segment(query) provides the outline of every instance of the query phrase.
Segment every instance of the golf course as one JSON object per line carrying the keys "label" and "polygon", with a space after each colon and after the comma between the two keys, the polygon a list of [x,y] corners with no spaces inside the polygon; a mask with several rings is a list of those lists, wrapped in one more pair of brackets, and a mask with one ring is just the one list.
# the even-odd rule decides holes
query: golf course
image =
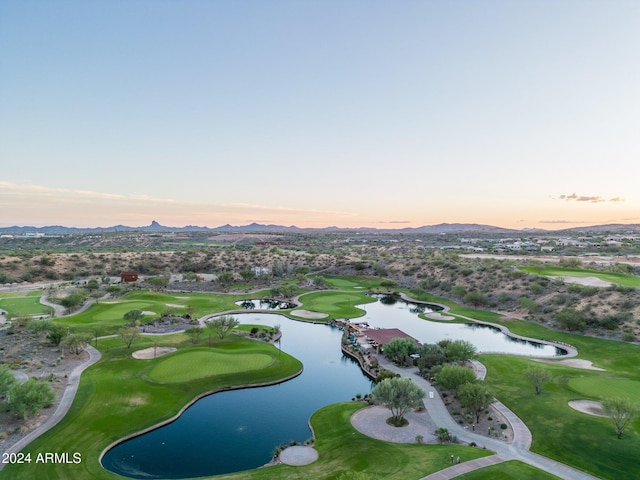
{"label": "golf course", "polygon": [[[102,358],[82,374],[78,391],[64,420],[22,449],[34,459],[41,452],[79,453],[81,463],[38,463],[8,464],[0,473],[0,479],[112,479],[123,478],[103,468],[99,460],[108,448],[124,439],[171,421],[200,397],[224,390],[277,383],[298,375],[304,366],[299,361],[270,343],[232,334],[219,338],[215,336],[194,341],[183,333],[140,335],[129,349],[114,332],[125,324],[124,314],[133,309],[143,310],[142,325],[169,308],[182,313],[190,308],[196,318],[237,309],[236,301],[249,298],[247,294],[170,294],[136,290],[121,297],[103,300],[79,314],[52,320],[77,331],[90,332],[99,327],[105,335],[94,342]],[[500,325],[519,335],[569,344],[578,349],[578,358],[588,360],[603,370],[584,370],[555,361],[540,362],[530,358],[509,355],[481,354],[478,358],[487,368],[486,382],[494,396],[519,416],[533,433],[532,451],[605,479],[631,478],[629,472],[640,472],[636,464],[640,441],[640,420],[636,419],[618,440],[610,420],[573,410],[568,403],[580,399],[600,401],[611,395],[637,401],[640,395],[639,345],[550,330],[539,325],[460,305],[450,300],[426,294],[419,299],[448,306],[450,313]],[[492,454],[487,450],[452,444],[444,445],[395,444],[363,436],[350,425],[351,414],[366,405],[357,401],[323,406],[310,419],[319,460],[307,466],[272,465],[266,468],[217,476],[226,479],[338,479],[342,473],[358,471],[377,479],[417,479],[447,467],[452,454],[468,460]],[[326,320],[359,317],[364,312],[356,306],[374,300],[363,293],[379,285],[380,280],[367,277],[327,277],[328,290],[303,294],[298,298],[302,309],[327,314]],[[495,478],[555,478],[521,462],[508,462],[508,467],[487,467],[459,478]],[[534,366],[547,370],[551,379],[538,396],[523,373]],[[136,359],[131,355],[135,351],[169,346],[176,351],[152,358]],[[496,469],[501,471],[500,477],[493,476]],[[246,333],[248,326],[237,327]]]}

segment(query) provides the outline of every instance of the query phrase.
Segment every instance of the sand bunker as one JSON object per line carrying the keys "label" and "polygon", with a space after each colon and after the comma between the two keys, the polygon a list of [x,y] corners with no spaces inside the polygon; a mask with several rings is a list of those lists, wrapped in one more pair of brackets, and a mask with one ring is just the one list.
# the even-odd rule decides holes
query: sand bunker
{"label": "sand bunker", "polygon": [[567,403],[572,408],[583,413],[596,416],[605,417],[607,416],[600,402],[587,400],[575,400]]}
{"label": "sand bunker", "polygon": [[454,320],[455,318],[456,317],[441,314],[441,313],[436,312],[433,312],[429,313],[425,313],[425,317],[435,320]]}
{"label": "sand bunker", "polygon": [[596,277],[591,276],[587,277],[561,276],[554,276],[548,278],[554,279],[558,278],[562,279],[565,283],[573,283],[587,286],[602,287],[608,287],[613,284]]}
{"label": "sand bunker", "polygon": [[132,356],[137,359],[151,359],[159,357],[176,351],[177,349],[174,347],[150,347],[145,349],[139,350],[132,353]]}
{"label": "sand bunker", "polygon": [[291,446],[282,451],[279,455],[279,460],[283,463],[288,465],[297,466],[306,465],[312,463],[318,459],[318,453],[312,446]]}
{"label": "sand bunker", "polygon": [[143,315],[155,315],[156,313],[152,311],[142,311]]}
{"label": "sand bunker", "polygon": [[552,360],[542,359],[537,359],[537,361],[548,363],[560,364],[576,368],[591,370],[601,371],[605,371],[605,369],[593,366],[592,362],[587,360],[579,359]]}
{"label": "sand bunker", "polygon": [[176,308],[186,308],[186,306],[177,304],[168,304],[170,303],[166,304],[166,306]]}
{"label": "sand bunker", "polygon": [[291,312],[291,315],[307,319],[320,319],[328,317],[328,314],[324,313],[308,311],[309,310],[296,310]]}

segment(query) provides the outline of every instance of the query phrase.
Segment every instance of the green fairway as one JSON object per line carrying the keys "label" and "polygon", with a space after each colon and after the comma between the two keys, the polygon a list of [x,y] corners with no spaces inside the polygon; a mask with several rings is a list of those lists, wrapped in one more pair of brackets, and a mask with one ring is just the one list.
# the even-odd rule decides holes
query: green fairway
{"label": "green fairway", "polygon": [[211,351],[211,349],[191,350],[177,353],[164,357],[149,371],[149,379],[158,382],[175,383],[189,381],[208,376],[219,375],[262,369],[270,365],[274,359],[268,354],[255,354]]}
{"label": "green fairway", "polygon": [[39,315],[46,315],[50,313],[51,308],[41,304],[40,299],[42,293],[41,289],[36,291],[0,293],[0,308],[7,311],[9,317]]}
{"label": "green fairway", "polygon": [[519,461],[514,461],[501,462],[500,464],[493,465],[455,477],[458,480],[553,480],[561,478]]}
{"label": "green fairway", "polygon": [[598,270],[558,267],[560,266],[545,266],[541,267],[521,266],[519,269],[528,273],[537,275],[548,276],[596,277],[604,281],[616,284],[625,287],[640,288],[640,277],[621,273],[609,272],[605,272]]}
{"label": "green fairway", "polygon": [[[326,292],[316,292],[303,295],[299,298],[303,305],[302,308],[312,311],[326,313],[332,318],[356,318],[364,315],[365,311],[359,308],[355,307],[355,305],[375,302],[375,299],[362,293],[354,292],[341,292],[330,291]],[[328,320],[328,318],[322,320]]]}
{"label": "green fairway", "polygon": [[385,278],[364,276],[323,276],[324,279],[327,286],[333,288],[346,291],[361,291],[381,288],[381,283],[385,281]]}
{"label": "green fairway", "polygon": [[569,380],[568,386],[577,392],[593,398],[611,398],[615,397],[626,398],[631,401],[638,403],[638,408],[640,408],[640,381],[635,381],[623,379],[606,377],[574,377]]}
{"label": "green fairway", "polygon": [[[57,319],[56,323],[70,327],[78,331],[90,332],[94,328],[99,328],[106,333],[114,333],[120,327],[125,324],[124,314],[131,310],[138,310],[154,312],[154,315],[146,315],[140,320],[144,323],[159,316],[163,313],[170,311],[177,315],[184,315],[192,308],[194,317],[199,317],[211,313],[240,308],[233,302],[246,298],[253,298],[249,295],[207,294],[182,294],[171,295],[142,290],[132,292],[120,298],[105,300],[91,306],[88,310],[73,316]],[[258,292],[252,296],[266,295],[266,292]]]}

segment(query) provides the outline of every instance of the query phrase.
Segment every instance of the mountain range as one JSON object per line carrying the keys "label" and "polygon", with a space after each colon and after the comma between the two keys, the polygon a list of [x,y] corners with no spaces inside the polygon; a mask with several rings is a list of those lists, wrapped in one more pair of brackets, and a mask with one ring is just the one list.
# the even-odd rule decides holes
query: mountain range
{"label": "mountain range", "polygon": [[[92,234],[115,232],[195,232],[199,231],[225,233],[247,233],[251,232],[298,233],[346,232],[363,233],[428,233],[434,234],[453,233],[524,233],[549,232],[542,229],[527,229],[517,230],[488,225],[463,223],[443,223],[434,225],[396,229],[383,229],[371,227],[343,228],[333,226],[321,228],[303,228],[295,226],[288,226],[253,223],[241,226],[235,226],[228,224],[214,228],[190,225],[182,227],[163,226],[154,220],[147,226],[134,227],[122,225],[90,228],[82,227],[50,226],[41,227],[23,226],[0,227],[0,234],[16,234],[21,235],[39,233],[47,235]],[[568,232],[631,232],[640,233],[640,224],[609,224],[584,227],[578,227],[562,230]]]}

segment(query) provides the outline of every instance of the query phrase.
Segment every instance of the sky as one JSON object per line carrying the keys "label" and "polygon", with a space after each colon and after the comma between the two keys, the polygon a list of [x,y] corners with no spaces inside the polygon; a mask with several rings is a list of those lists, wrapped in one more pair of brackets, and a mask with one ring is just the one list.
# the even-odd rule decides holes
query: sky
{"label": "sky", "polygon": [[0,225],[143,226],[154,220],[169,226],[265,223],[281,225],[398,228],[446,223],[480,223],[512,228],[556,229],[599,224],[640,222],[640,3],[636,0],[430,0],[389,2],[378,0],[116,0],[72,1],[3,0],[0,4]]}

